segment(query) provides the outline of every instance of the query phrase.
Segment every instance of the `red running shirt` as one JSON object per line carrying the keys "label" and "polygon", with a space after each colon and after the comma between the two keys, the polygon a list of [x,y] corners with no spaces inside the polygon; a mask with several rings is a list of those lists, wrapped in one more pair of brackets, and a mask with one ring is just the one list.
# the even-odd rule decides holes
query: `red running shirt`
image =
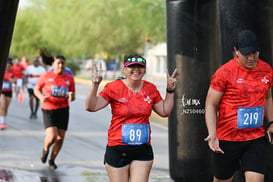
{"label": "red running shirt", "polygon": [[217,135],[218,139],[222,140],[233,141],[246,141],[255,139],[264,136],[265,132],[263,126],[257,128],[239,129],[237,127],[237,115],[238,107],[249,107],[264,106],[266,99],[266,95],[268,91],[272,86],[272,69],[270,65],[259,59],[257,65],[254,69],[246,69],[239,65],[236,57],[219,68],[213,76],[210,87],[217,91],[224,93],[219,105],[218,109],[219,113],[217,127]]}
{"label": "red running shirt", "polygon": [[68,92],[75,92],[75,83],[73,77],[66,73],[62,75],[55,74],[53,71],[49,71],[41,75],[37,82],[35,87],[39,89],[39,90],[42,89],[43,93],[44,96],[48,96],[48,99],[44,102],[42,104],[42,109],[49,110],[54,110],[67,107],[69,106],[67,95]]}
{"label": "red running shirt", "polygon": [[28,69],[26,68],[31,64],[28,62],[21,62],[19,63],[23,69],[24,70]]}
{"label": "red running shirt", "polygon": [[23,70],[24,70],[22,66],[19,64],[13,64],[12,67],[12,69],[16,78],[22,78],[23,76]]}
{"label": "red running shirt", "polygon": [[[122,80],[117,80],[106,84],[106,85],[99,95],[103,97],[107,101],[111,104],[112,114],[112,119],[111,124],[108,131],[108,145],[110,146],[123,145],[127,145],[122,142],[122,124],[126,124],[147,123],[149,124],[149,118],[151,114],[153,105],[156,104],[162,100],[161,96],[155,85],[147,81],[143,81],[143,86],[140,92],[134,92],[128,89],[128,87],[124,84]],[[150,146],[150,138],[148,143]],[[151,127],[150,130],[151,133]]]}
{"label": "red running shirt", "polygon": [[12,70],[8,71],[5,71],[3,82],[2,87],[2,92],[8,92],[12,91],[12,83],[8,80],[14,78],[15,78],[15,77]]}

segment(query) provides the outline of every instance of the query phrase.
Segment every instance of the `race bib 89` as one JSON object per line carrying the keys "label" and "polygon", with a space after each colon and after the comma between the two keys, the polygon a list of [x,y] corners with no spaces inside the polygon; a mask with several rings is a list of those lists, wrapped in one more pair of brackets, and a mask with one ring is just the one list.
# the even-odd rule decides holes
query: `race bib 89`
{"label": "race bib 89", "polygon": [[237,121],[237,128],[242,129],[254,128],[258,128],[261,126],[262,126],[263,121],[264,107],[265,106],[258,106],[256,107],[240,107],[238,108]]}
{"label": "race bib 89", "polygon": [[146,124],[143,123],[139,124],[123,124],[122,127],[122,142],[129,145],[139,145],[146,144],[149,142],[150,134],[150,129],[149,124],[145,123]]}

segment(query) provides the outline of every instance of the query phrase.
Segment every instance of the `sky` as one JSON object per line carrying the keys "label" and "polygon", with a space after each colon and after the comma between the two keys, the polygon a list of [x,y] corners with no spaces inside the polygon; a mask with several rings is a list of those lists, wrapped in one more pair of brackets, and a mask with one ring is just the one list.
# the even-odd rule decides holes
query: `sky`
{"label": "sky", "polygon": [[25,7],[27,4],[28,0],[19,0],[19,8]]}

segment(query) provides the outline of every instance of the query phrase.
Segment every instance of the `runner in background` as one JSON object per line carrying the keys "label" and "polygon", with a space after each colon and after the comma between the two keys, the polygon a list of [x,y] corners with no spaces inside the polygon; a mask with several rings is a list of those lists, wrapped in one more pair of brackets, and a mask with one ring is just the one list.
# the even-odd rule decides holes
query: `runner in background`
{"label": "runner in background", "polygon": [[38,98],[34,95],[34,88],[39,77],[46,71],[44,67],[40,65],[40,59],[39,57],[35,57],[33,61],[33,64],[28,66],[24,73],[25,78],[27,85],[29,96],[29,105],[31,113],[30,114],[29,118],[32,119],[37,119],[37,112],[39,108],[40,102]]}
{"label": "runner in background", "polygon": [[[25,56],[24,55],[21,59],[20,64],[23,68],[24,72],[30,64],[28,58]],[[24,79],[25,78],[23,75],[23,89],[24,91],[26,87],[26,79]]]}
{"label": "runner in background", "polygon": [[12,98],[12,84],[15,83],[16,83],[16,79],[11,68],[12,68],[12,59],[10,58],[9,57],[7,61],[6,70],[4,76],[1,93],[0,94],[0,129],[2,130],[7,128],[6,119],[8,111],[9,106]]}
{"label": "runner in background", "polygon": [[[49,165],[49,168],[53,170],[57,168],[57,165],[55,164],[55,160],[61,149],[65,136],[66,132],[68,128],[69,118],[69,101],[75,101],[75,84],[74,80],[72,76],[64,72],[65,66],[65,57],[61,55],[57,55],[54,60],[53,65],[54,70],[48,71],[42,75],[37,82],[34,91],[35,95],[41,100],[42,104],[43,118],[45,130],[46,134],[42,151],[41,158],[42,163],[46,163],[48,155],[52,146],[53,147],[48,161]],[[42,59],[45,60],[46,59],[43,55]]]}
{"label": "runner in background", "polygon": [[20,90],[23,89],[23,73],[24,69],[20,63],[20,59],[17,57],[15,58],[14,59],[14,64],[12,65],[12,69],[13,73],[17,80],[16,83],[12,84],[14,85],[14,91],[16,95],[16,97],[18,97]]}
{"label": "runner in background", "polygon": [[[51,54],[46,48],[42,48],[41,50],[40,48],[40,55],[42,58],[42,60],[44,64],[47,68],[48,71],[50,71],[54,70],[54,65],[53,67],[54,59],[54,58]],[[66,66],[65,65],[64,72],[70,74],[68,75],[74,76],[74,75],[71,69]],[[59,57],[58,56],[57,54],[55,57]],[[58,55],[60,56],[64,57],[62,55]]]}

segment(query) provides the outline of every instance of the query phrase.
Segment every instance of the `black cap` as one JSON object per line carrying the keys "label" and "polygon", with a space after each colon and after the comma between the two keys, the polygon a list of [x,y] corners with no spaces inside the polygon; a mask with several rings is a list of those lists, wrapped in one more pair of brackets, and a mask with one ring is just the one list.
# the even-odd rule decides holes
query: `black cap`
{"label": "black cap", "polygon": [[252,52],[259,51],[260,51],[255,33],[250,30],[242,30],[244,31],[240,31],[237,36],[237,49],[244,55],[246,55]]}

